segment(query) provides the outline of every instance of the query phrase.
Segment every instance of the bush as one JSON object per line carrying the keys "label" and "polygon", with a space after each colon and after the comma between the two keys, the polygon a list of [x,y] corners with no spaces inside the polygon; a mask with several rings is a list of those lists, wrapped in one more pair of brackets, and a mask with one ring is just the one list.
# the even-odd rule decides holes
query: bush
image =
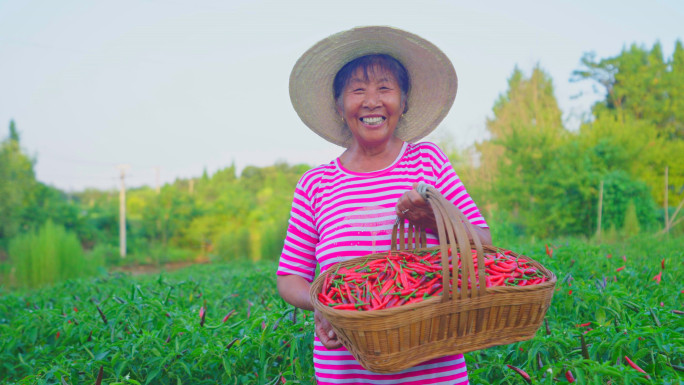
{"label": "bush", "polygon": [[515,220],[511,214],[504,210],[496,210],[484,215],[491,232],[493,243],[498,246],[502,246],[507,245],[524,236],[524,232],[521,226],[515,223]]}
{"label": "bush", "polygon": [[[612,225],[621,230],[625,225],[626,213],[630,209],[629,205],[634,205],[634,214],[630,214],[629,220],[637,219],[640,230],[651,229],[657,227],[656,216],[657,208],[648,188],[646,184],[640,181],[632,179],[625,171],[616,171],[606,174],[604,178],[603,215],[603,226],[607,228]],[[632,222],[628,227],[635,225]]]}
{"label": "bush", "polygon": [[0,262],[0,294],[2,291],[3,286],[7,286],[9,280],[11,268],[11,264],[5,263]]}
{"label": "bush", "polygon": [[227,261],[245,259],[250,256],[250,232],[244,227],[235,227],[226,229],[218,235],[213,253],[211,255],[211,259],[217,261]]}
{"label": "bush", "polygon": [[636,207],[633,201],[628,204],[623,223],[622,232],[626,237],[630,237],[638,235],[640,231],[639,221],[637,216]]}
{"label": "bush", "polygon": [[49,219],[39,230],[17,236],[10,241],[9,248],[10,262],[14,269],[14,281],[16,286],[35,287],[81,276],[94,275],[98,267],[102,265],[102,260],[98,258],[89,258],[85,256],[76,234],[68,231],[64,227],[56,225]]}
{"label": "bush", "polygon": [[109,244],[105,243],[99,243],[88,253],[88,257],[96,260],[103,261],[106,266],[116,266],[122,264],[122,259],[120,255],[119,248],[118,246],[113,246]]}
{"label": "bush", "polygon": [[125,257],[121,258],[119,247],[106,244],[97,244],[89,254],[89,255],[95,258],[105,261],[106,266],[146,265],[154,265],[158,266],[166,263],[186,261],[192,261],[195,255],[194,251],[156,244],[147,244],[139,243],[136,247],[134,252],[129,252]]}
{"label": "bush", "polygon": [[[159,265],[172,262],[193,261],[195,253],[194,251],[168,246],[164,246],[159,244],[155,244],[149,246],[142,254],[144,255],[144,259],[148,264]],[[139,261],[143,260],[143,257],[134,258]]]}

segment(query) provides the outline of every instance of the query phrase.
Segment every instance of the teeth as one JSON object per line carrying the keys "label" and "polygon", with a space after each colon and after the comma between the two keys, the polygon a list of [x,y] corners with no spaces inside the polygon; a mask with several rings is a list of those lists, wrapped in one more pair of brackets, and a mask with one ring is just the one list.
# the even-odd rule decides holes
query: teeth
{"label": "teeth", "polygon": [[361,119],[363,123],[372,125],[381,123],[384,119],[383,117],[366,117]]}

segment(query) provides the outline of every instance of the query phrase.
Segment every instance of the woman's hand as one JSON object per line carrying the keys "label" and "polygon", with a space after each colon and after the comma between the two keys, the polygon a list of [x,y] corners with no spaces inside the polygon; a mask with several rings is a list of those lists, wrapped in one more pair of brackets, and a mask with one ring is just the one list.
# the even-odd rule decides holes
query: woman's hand
{"label": "woman's hand", "polygon": [[[437,230],[437,226],[433,211],[431,207],[416,190],[418,184],[414,183],[411,190],[407,191],[400,197],[395,208],[397,215],[400,219],[407,219],[413,223],[424,228],[429,228],[435,231]],[[482,228],[478,226],[474,226],[477,236],[484,245],[492,245],[492,240],[489,228]],[[472,235],[468,233],[469,238],[472,240]]]}
{"label": "woman's hand", "polygon": [[342,346],[341,342],[339,341],[328,320],[320,314],[318,310],[314,310],[315,331],[321,342],[327,349],[336,349]]}
{"label": "woman's hand", "polygon": [[395,208],[398,217],[402,219],[406,219],[424,228],[436,229],[436,222],[433,210],[424,198],[417,192],[416,188],[418,184],[414,183],[411,190],[404,193],[399,199]]}

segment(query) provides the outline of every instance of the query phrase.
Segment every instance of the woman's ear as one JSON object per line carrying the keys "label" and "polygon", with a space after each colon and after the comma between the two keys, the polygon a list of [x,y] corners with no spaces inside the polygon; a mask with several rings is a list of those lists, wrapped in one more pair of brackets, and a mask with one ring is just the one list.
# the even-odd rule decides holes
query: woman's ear
{"label": "woman's ear", "polygon": [[336,111],[339,118],[343,123],[344,121],[344,112],[342,106],[341,107],[339,103],[336,103]]}

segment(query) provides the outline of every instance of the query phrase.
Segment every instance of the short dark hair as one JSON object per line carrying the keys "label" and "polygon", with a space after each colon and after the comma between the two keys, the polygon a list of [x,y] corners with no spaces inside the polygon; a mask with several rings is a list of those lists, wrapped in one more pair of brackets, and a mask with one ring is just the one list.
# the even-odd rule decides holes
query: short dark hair
{"label": "short dark hair", "polygon": [[392,74],[398,83],[400,88],[402,101],[405,105],[404,112],[408,111],[408,105],[406,101],[410,86],[410,80],[408,72],[404,66],[398,60],[391,56],[386,54],[371,54],[356,58],[344,65],[337,73],[334,79],[333,86],[333,94],[337,105],[340,105],[340,97],[344,88],[346,87],[352,76],[359,68],[363,69],[364,76],[367,81],[369,71],[373,72],[376,67],[387,71]]}

